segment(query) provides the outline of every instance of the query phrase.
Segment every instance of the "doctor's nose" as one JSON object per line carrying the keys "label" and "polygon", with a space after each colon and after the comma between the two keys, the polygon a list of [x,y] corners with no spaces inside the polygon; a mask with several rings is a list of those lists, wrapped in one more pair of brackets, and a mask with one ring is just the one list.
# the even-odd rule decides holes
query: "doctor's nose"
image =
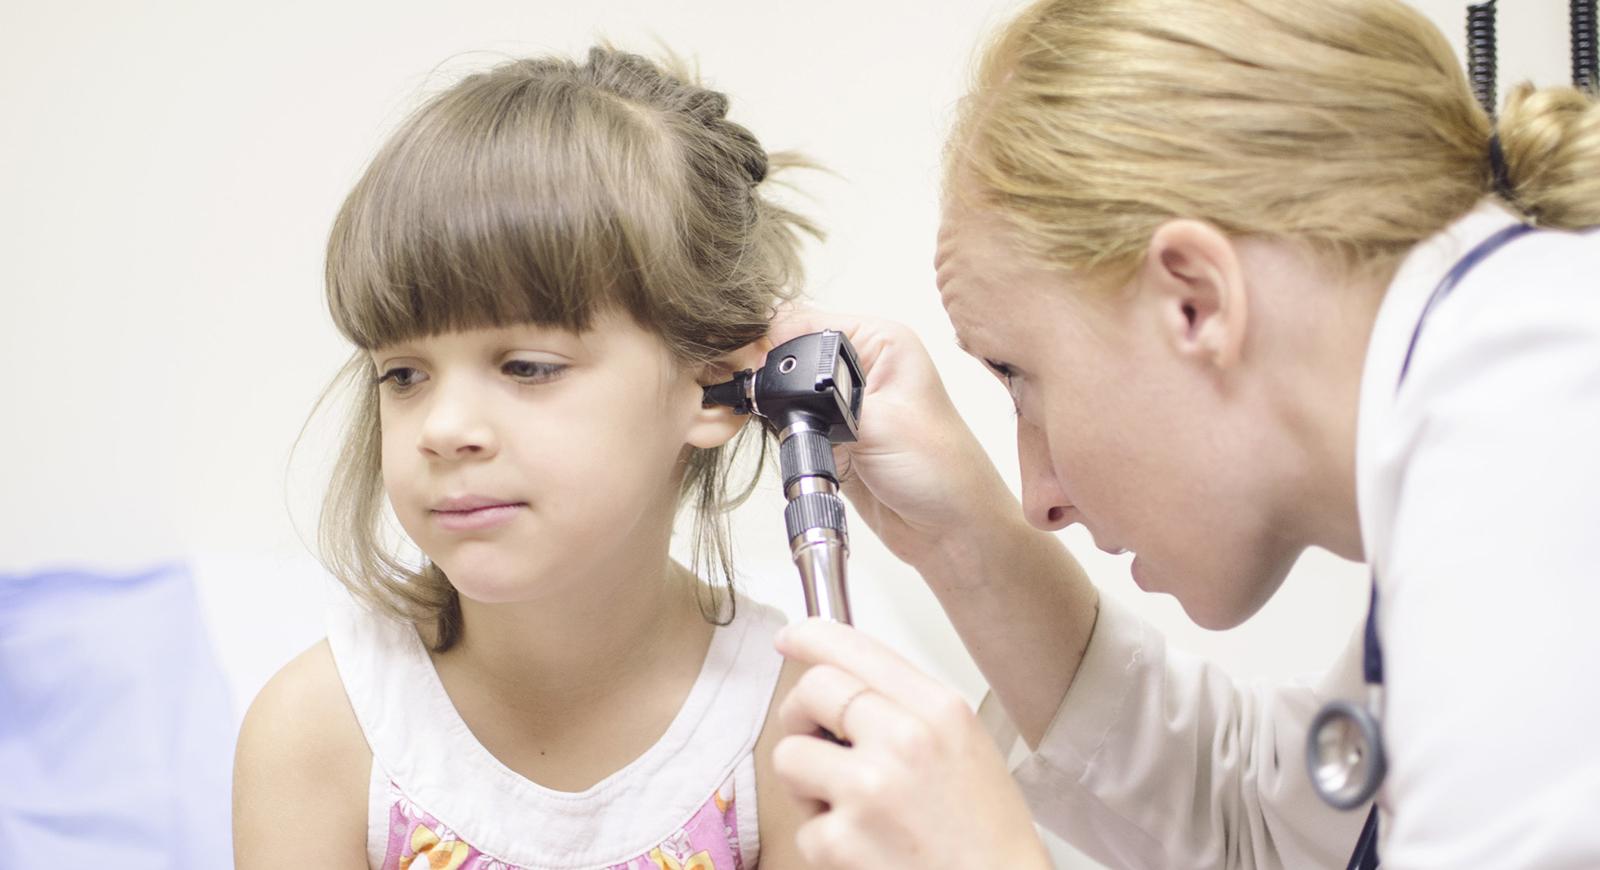
{"label": "doctor's nose", "polygon": [[1078,521],[1077,512],[1062,490],[1051,459],[1047,440],[1042,430],[1027,420],[1019,417],[1017,421],[1017,443],[1023,495],[1023,506],[1026,518],[1031,525],[1046,531],[1060,530]]}
{"label": "doctor's nose", "polygon": [[492,457],[498,450],[498,442],[494,429],[470,388],[458,387],[446,389],[444,384],[438,384],[429,399],[418,437],[418,450],[430,459],[456,460],[474,458],[482,459]]}

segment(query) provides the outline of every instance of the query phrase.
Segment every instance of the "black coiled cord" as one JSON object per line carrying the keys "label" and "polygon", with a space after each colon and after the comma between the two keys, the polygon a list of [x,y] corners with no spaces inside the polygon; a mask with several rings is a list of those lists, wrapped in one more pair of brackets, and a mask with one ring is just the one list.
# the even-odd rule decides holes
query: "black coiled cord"
{"label": "black coiled cord", "polygon": [[1572,78],[1574,87],[1594,93],[1600,90],[1600,60],[1597,56],[1596,10],[1597,0],[1570,0],[1570,23],[1572,66]]}
{"label": "black coiled cord", "polygon": [[[1497,116],[1497,51],[1496,28],[1496,0],[1470,5],[1467,10],[1467,57],[1468,75],[1476,98],[1491,119]],[[1589,0],[1591,10],[1594,0]]]}

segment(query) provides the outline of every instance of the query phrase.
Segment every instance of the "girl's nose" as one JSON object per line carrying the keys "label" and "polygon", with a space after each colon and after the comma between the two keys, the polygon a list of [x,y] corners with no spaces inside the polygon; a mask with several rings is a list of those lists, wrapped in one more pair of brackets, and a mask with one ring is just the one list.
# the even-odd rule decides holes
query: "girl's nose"
{"label": "girl's nose", "polygon": [[1039,428],[1020,416],[1017,421],[1017,440],[1025,516],[1031,525],[1046,531],[1056,531],[1078,521],[1076,510],[1062,489],[1054,469],[1047,440]]}
{"label": "girl's nose", "polygon": [[418,449],[430,458],[450,460],[472,458],[487,458],[497,452],[498,444],[495,432],[480,401],[469,388],[462,386],[447,387],[445,383],[436,383],[419,434]]}

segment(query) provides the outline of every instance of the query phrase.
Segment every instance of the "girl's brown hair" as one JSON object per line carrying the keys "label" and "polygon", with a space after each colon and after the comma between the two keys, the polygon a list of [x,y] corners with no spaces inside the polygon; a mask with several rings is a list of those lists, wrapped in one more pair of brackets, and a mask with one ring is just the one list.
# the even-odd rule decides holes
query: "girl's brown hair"
{"label": "girl's brown hair", "polygon": [[1600,224],[1600,109],[1593,95],[1568,88],[1515,88],[1497,126],[1476,103],[1460,64],[1442,35],[1420,13],[1395,0],[1039,0],[1003,29],[984,54],[971,95],[963,103],[947,160],[950,190],[1002,215],[1033,255],[1046,266],[1116,274],[1137,262],[1157,226],[1172,218],[1202,218],[1230,234],[1299,239],[1351,266],[1385,266],[1474,207],[1494,189],[1489,141],[1497,130],[1509,168],[1508,206],[1536,224],[1569,229]]}
{"label": "girl's brown hair", "polygon": [[[408,118],[383,146],[343,204],[332,229],[326,261],[326,296],[336,326],[358,349],[340,375],[360,392],[323,508],[319,535],[322,555],[330,570],[359,597],[398,616],[433,625],[435,649],[449,648],[462,629],[458,594],[436,565],[409,565],[385,547],[378,394],[367,350],[446,331],[529,323],[582,331],[606,310],[621,310],[662,339],[680,363],[698,368],[765,336],[775,306],[799,290],[801,234],[820,235],[809,222],[764,197],[759,190],[772,169],[799,161],[767,153],[747,129],[727,119],[728,98],[634,54],[597,46],[582,64],[559,58],[518,59],[468,77],[434,97]],[[695,504],[694,563],[732,584],[731,545],[724,512],[748,496],[762,463],[743,487],[732,487],[729,469],[753,430],[763,459],[767,442],[750,426],[728,448],[693,449],[684,473],[683,498]],[[724,610],[713,600],[707,618]]]}

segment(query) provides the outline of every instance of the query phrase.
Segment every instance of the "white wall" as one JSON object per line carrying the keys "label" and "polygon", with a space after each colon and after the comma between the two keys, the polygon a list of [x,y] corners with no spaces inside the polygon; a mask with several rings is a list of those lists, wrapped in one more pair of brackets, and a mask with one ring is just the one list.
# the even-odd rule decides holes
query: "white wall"
{"label": "white wall", "polygon": [[[814,0],[810,2],[611,0],[480,0],[451,4],[410,2],[10,3],[0,8],[0,457],[0,572],[64,565],[120,566],[181,554],[197,560],[219,648],[244,701],[282,660],[317,636],[322,582],[295,529],[309,533],[318,477],[326,457],[326,426],[314,427],[290,474],[289,448],[319,391],[347,353],[323,311],[320,271],[323,242],[336,207],[388,129],[426,91],[460,70],[508,55],[580,51],[599,35],[646,51],[659,42],[698,57],[710,82],[734,96],[733,114],[772,148],[798,148],[838,173],[802,179],[811,200],[796,203],[824,223],[832,237],[810,253],[811,294],[822,306],[893,315],[921,331],[973,428],[1015,482],[1010,405],[979,367],[955,349],[931,280],[941,137],[979,37],[1016,5],[1015,0]],[[1106,592],[1131,602],[1179,644],[1223,662],[1242,678],[1274,678],[1317,670],[1360,619],[1365,572],[1320,553],[1309,555],[1266,611],[1241,629],[1219,636],[1192,627],[1171,600],[1138,594],[1121,559],[1105,557],[1072,531],[1065,536]],[[876,546],[858,522],[854,568],[858,621],[976,698],[982,683],[915,576]],[[1502,80],[1566,81],[1565,2],[1521,0],[1502,9]],[[779,496],[772,487],[739,514],[744,564],[756,595],[799,609],[778,521]],[[1462,2],[1419,2],[1460,46]]]}

